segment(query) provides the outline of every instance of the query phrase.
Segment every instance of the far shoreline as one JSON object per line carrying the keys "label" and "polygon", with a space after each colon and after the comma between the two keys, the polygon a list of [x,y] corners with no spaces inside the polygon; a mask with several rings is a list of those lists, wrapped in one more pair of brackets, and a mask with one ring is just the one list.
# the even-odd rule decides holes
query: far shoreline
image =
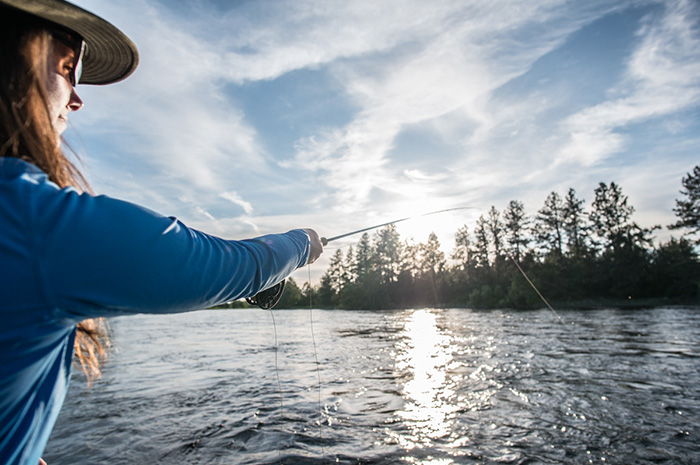
{"label": "far shoreline", "polygon": [[[676,299],[656,298],[649,298],[635,299],[603,299],[572,301],[552,302],[552,307],[556,310],[566,310],[589,311],[612,309],[625,310],[639,310],[673,308],[682,308],[700,311],[700,302],[694,301],[684,301]],[[407,307],[398,307],[371,309],[313,306],[314,310],[376,311],[414,310],[427,308],[444,309],[451,308],[458,309],[493,310],[530,311],[548,308],[544,305],[515,307],[509,306],[478,306],[459,304],[442,303],[435,305],[419,305]],[[243,309],[258,308],[243,301],[235,301],[210,309],[219,310]],[[277,307],[272,310],[298,310],[309,309],[309,306],[295,306],[291,307]]]}

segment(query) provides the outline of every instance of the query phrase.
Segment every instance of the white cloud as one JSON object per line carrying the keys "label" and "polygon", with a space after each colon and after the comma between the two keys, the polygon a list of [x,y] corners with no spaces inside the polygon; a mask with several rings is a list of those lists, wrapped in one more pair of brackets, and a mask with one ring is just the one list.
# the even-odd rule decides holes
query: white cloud
{"label": "white cloud", "polygon": [[218,21],[218,26],[232,32],[225,46],[233,49],[224,56],[224,72],[227,78],[237,82],[256,80],[273,79],[292,70],[319,66],[340,59],[384,52],[409,40],[420,40],[426,36],[434,33],[433,24],[443,21],[455,12],[458,2],[403,2],[400,9],[392,1],[352,2],[337,1],[333,2],[295,1],[294,2],[250,3],[244,8],[256,21],[251,22],[241,18],[241,11],[235,10]]}
{"label": "white cloud", "polygon": [[197,213],[203,216],[209,220],[214,223],[216,222],[216,218],[208,212],[202,208],[200,207],[196,207],[196,209]]}
{"label": "white cloud", "polygon": [[623,129],[628,125],[672,114],[698,104],[700,97],[700,35],[697,27],[697,17],[700,12],[697,3],[687,0],[664,2],[666,13],[659,18],[648,18],[646,23],[639,31],[640,43],[629,59],[625,81],[612,91],[613,95],[623,94],[572,115],[563,122],[562,130],[571,134],[571,140],[561,149],[562,159],[577,161],[585,166],[589,166],[625,149],[625,137],[614,131]]}
{"label": "white cloud", "polygon": [[[342,61],[331,69],[359,110],[346,128],[327,131],[321,138],[311,138],[300,142],[295,162],[309,169],[326,171],[326,185],[334,192],[335,203],[349,210],[364,208],[372,199],[373,188],[379,187],[385,191],[405,194],[412,189],[415,194],[435,194],[447,186],[436,183],[431,190],[422,186],[407,186],[406,179],[395,175],[401,172],[399,160],[393,160],[395,166],[387,166],[389,152],[393,149],[397,137],[406,126],[442,119],[448,126],[452,120],[469,121],[477,128],[472,133],[459,136],[478,148],[488,141],[492,130],[501,124],[505,116],[494,112],[489,99],[492,92],[513,78],[526,72],[536,60],[562,43],[568,35],[607,10],[590,12],[582,9],[578,18],[556,24],[548,23],[553,18],[559,19],[561,2],[499,2],[487,5],[483,3],[449,2],[439,3],[443,15],[427,15],[415,4],[408,4],[407,10],[423,18],[420,41],[402,29],[389,29],[388,34],[394,34],[388,42],[396,45],[392,55],[367,56],[362,59]],[[469,155],[469,161],[444,159],[436,161],[435,168],[476,161]],[[526,30],[530,33],[528,39],[515,39]],[[489,166],[495,159],[491,154]],[[458,124],[455,129],[462,132]]]}
{"label": "white cloud", "polygon": [[247,215],[252,215],[253,211],[253,207],[250,203],[246,201],[236,192],[230,191],[232,192],[225,192],[220,194],[220,197],[224,198],[232,203],[241,207]]}
{"label": "white cloud", "polygon": [[[296,1],[250,2],[216,7],[206,1],[181,4],[171,2],[83,0],[78,3],[115,22],[137,42],[143,55],[136,75],[108,90],[85,88],[87,106],[75,118],[105,142],[100,150],[120,153],[97,165],[112,191],[154,204],[167,214],[190,216],[197,227],[225,232],[229,238],[317,223],[333,233],[393,218],[398,213],[466,205],[488,209],[518,198],[535,210],[549,191],[575,187],[581,192],[618,168],[605,163],[614,154],[626,151],[634,140],[629,126],[663,117],[662,125],[679,134],[693,128],[677,112],[697,106],[700,100],[697,7],[693,1],[661,2],[639,28],[635,50],[626,58],[624,80],[609,85],[607,94],[578,111],[560,107],[560,95],[529,89],[504,96],[497,92],[524,75],[585,26],[616,11],[653,5],[655,0],[630,2],[545,0],[502,0],[493,2],[454,0],[402,2],[399,9],[394,1]],[[253,120],[228,92],[232,87],[241,93],[264,82],[274,97],[285,100],[284,90],[276,97],[275,80],[294,70],[311,70],[309,80],[320,73],[344,94],[343,124],[310,124],[298,132],[295,145],[271,154],[261,135],[265,121]],[[407,128],[418,128],[434,138],[437,149],[416,160],[397,152]],[[564,94],[578,92],[553,75],[538,81]],[[628,171],[631,191],[637,190],[643,166]],[[232,217],[230,202],[243,209],[245,216]],[[131,176],[112,176],[115,164]],[[561,113],[545,121],[545,116],[553,110]],[[296,206],[295,215],[288,214],[288,205]],[[293,114],[301,122],[306,115]],[[306,208],[310,215],[298,216]]]}
{"label": "white cloud", "polygon": [[[90,10],[93,3],[97,12],[111,18],[115,23],[128,25],[126,31],[138,45],[141,57],[139,68],[130,78],[107,89],[87,86],[77,88],[86,101],[86,108],[72,118],[93,135],[104,139],[119,138],[124,145],[120,157],[157,169],[160,178],[170,179],[170,189],[195,199],[197,191],[213,192],[225,190],[230,181],[244,171],[263,171],[267,165],[266,156],[258,141],[256,130],[245,121],[243,113],[229,102],[224,92],[220,78],[218,54],[209,43],[195,38],[184,22],[166,14],[156,6],[143,1],[133,0],[115,6],[100,2],[82,2]],[[141,188],[148,189],[151,181],[143,178]],[[121,20],[120,16],[133,11],[140,13]],[[114,13],[113,18],[103,11]]]}

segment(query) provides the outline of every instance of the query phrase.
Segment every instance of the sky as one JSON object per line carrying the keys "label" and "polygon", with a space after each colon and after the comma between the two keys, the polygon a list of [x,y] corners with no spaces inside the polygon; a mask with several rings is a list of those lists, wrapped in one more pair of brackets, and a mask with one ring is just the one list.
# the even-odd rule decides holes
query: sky
{"label": "sky", "polygon": [[[130,78],[109,86],[77,86],[85,108],[71,115],[66,138],[81,157],[84,170],[95,191],[137,203],[179,219],[194,228],[229,239],[240,239],[307,226],[327,237],[405,217],[456,207],[471,207],[397,224],[401,238],[423,243],[435,231],[447,255],[454,246],[454,233],[465,224],[472,230],[476,219],[494,206],[501,211],[512,200],[522,201],[529,215],[536,214],[551,191],[563,196],[573,187],[589,208],[597,184],[617,182],[636,210],[632,219],[645,228],[659,224],[658,242],[681,233],[668,231],[683,176],[700,163],[700,3],[695,0],[537,0],[273,1],[75,0],[76,4],[114,23],[138,45],[141,64]],[[333,243],[311,271],[314,283],[324,271],[335,248],[357,242],[359,237]],[[297,283],[307,281],[308,269],[294,274]]]}

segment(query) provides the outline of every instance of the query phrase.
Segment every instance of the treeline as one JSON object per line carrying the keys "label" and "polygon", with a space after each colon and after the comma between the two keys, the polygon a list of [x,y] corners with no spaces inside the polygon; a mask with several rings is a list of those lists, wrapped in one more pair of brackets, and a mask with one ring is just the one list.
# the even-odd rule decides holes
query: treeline
{"label": "treeline", "polygon": [[[523,272],[550,302],[557,304],[585,305],[606,302],[700,303],[700,260],[692,242],[686,238],[676,239],[657,245],[653,244],[652,235],[659,226],[644,228],[632,220],[633,208],[619,186],[614,183],[600,183],[588,208],[573,188],[563,196],[556,192],[551,192],[535,215],[528,215],[522,202],[513,200],[501,211],[493,207],[469,228],[466,224],[457,230],[454,248],[448,257],[443,253],[436,235],[432,232],[425,243],[402,240],[394,226],[388,226],[371,235],[365,233],[354,246],[336,250],[318,287],[310,288],[307,284],[301,289],[291,280],[279,308],[308,307],[310,296],[316,308],[376,309],[447,305],[452,306],[525,308],[542,306],[543,302],[527,281]],[[696,167],[694,173],[683,179],[687,200],[677,201],[676,215],[681,219],[672,228],[695,228],[691,233],[698,232],[698,202],[697,191],[700,187],[700,167]]]}

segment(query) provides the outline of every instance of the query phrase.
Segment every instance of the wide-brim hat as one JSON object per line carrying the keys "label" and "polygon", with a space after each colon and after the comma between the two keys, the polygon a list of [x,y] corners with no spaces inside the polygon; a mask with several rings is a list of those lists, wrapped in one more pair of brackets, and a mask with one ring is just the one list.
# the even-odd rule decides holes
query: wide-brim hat
{"label": "wide-brim hat", "polygon": [[109,84],[125,79],[134,71],[138,64],[139,58],[138,51],[134,43],[116,27],[99,17],[79,7],[62,0],[0,0],[0,6],[4,5],[35,16],[78,34],[85,42],[87,46],[83,60],[83,68],[80,84]]}

